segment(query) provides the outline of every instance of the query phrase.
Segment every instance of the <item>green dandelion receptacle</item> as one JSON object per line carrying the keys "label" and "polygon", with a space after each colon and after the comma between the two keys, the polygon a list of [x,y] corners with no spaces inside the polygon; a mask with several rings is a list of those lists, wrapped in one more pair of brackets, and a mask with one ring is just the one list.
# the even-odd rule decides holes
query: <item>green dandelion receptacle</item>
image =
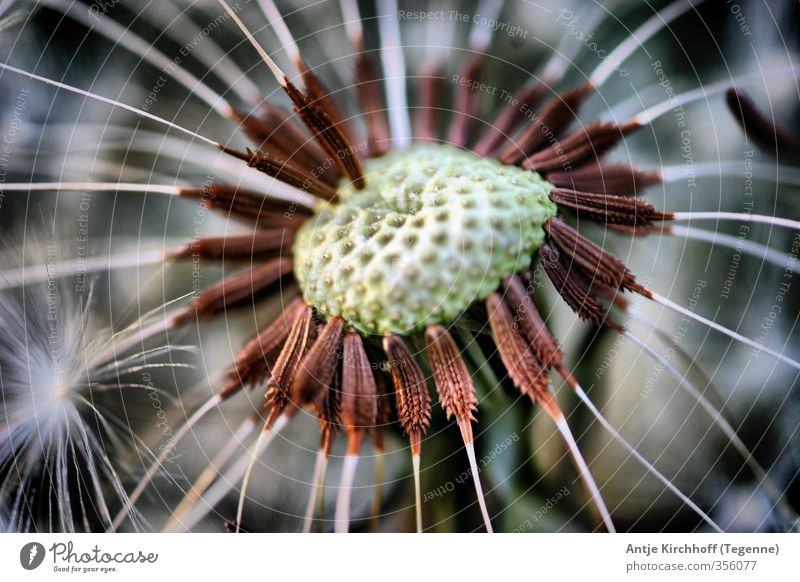
{"label": "green dandelion receptacle", "polygon": [[543,223],[556,214],[556,206],[547,196],[553,187],[537,174],[446,145],[418,145],[406,150],[399,150],[366,163],[367,188],[358,191],[349,183],[340,188],[338,204],[320,202],[315,215],[300,228],[295,245],[295,272],[307,301],[314,304],[326,317],[341,316],[353,327],[367,333],[406,333],[433,323],[450,323],[474,301],[483,299],[496,289],[502,277],[526,269],[544,239]]}

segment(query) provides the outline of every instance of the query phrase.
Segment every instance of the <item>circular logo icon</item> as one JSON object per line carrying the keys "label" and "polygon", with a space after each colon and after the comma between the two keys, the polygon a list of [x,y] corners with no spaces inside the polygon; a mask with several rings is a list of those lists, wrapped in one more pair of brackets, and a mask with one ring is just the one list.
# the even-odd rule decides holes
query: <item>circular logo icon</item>
{"label": "circular logo icon", "polygon": [[41,565],[45,557],[45,549],[43,545],[37,542],[31,542],[24,545],[20,551],[20,562],[23,568],[27,570],[33,570]]}

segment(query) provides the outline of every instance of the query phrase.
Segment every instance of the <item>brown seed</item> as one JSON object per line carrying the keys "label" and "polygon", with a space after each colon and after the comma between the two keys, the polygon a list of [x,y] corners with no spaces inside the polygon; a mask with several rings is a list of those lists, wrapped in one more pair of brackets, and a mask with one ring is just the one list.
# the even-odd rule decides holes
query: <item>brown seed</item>
{"label": "brown seed", "polygon": [[313,135],[324,149],[328,157],[338,165],[343,174],[347,176],[357,188],[363,188],[365,184],[362,166],[355,150],[349,142],[341,127],[335,124],[321,102],[308,97],[294,86],[286,77],[284,83],[284,89],[292,100],[295,106],[295,110]]}
{"label": "brown seed", "polygon": [[350,445],[351,453],[357,454],[365,431],[375,428],[378,412],[377,387],[372,369],[363,345],[361,337],[356,331],[347,332],[344,340],[342,368],[342,421],[351,441]]}
{"label": "brown seed", "polygon": [[441,112],[441,97],[443,93],[444,79],[444,73],[439,66],[434,65],[424,68],[419,78],[419,101],[414,120],[414,139],[423,142],[430,142],[439,140]]}
{"label": "brown seed", "polygon": [[310,214],[310,210],[301,204],[285,200],[270,197],[251,191],[223,184],[212,184],[203,189],[184,189],[179,192],[181,196],[196,198],[201,198],[208,207],[226,211],[232,214],[257,221],[260,226],[267,226],[296,228]]}
{"label": "brown seed", "polygon": [[384,349],[389,359],[389,367],[393,378],[399,419],[411,442],[412,455],[419,455],[422,435],[427,431],[431,410],[430,395],[426,386],[424,374],[403,341],[399,336],[385,336],[383,340]]}
{"label": "brown seed", "polygon": [[334,436],[342,424],[342,376],[340,367],[336,365],[335,370],[328,387],[320,401],[317,405],[317,414],[320,424],[321,440],[321,444],[320,448],[324,451],[326,455],[329,455],[334,441]]}
{"label": "brown seed", "polygon": [[191,303],[188,307],[174,318],[174,323],[179,326],[196,317],[210,317],[244,300],[251,299],[285,276],[292,273],[292,261],[284,256],[269,261],[253,268],[224,279],[201,292]]}
{"label": "brown seed", "polygon": [[525,286],[519,277],[513,276],[504,279],[504,288],[506,292],[504,299],[507,304],[514,314],[521,330],[534,352],[535,357],[545,368],[554,367],[560,371],[563,370],[563,355],[555,339],[545,323],[527,291]]}
{"label": "brown seed", "polygon": [[549,384],[549,375],[546,369],[537,361],[525,340],[522,336],[511,312],[498,293],[493,293],[486,299],[486,307],[493,337],[504,365],[516,387],[535,401],[541,393],[547,392]]}
{"label": "brown seed", "polygon": [[545,174],[546,180],[555,186],[585,192],[594,192],[609,195],[620,196],[639,195],[643,189],[660,182],[660,176],[655,172],[649,172],[636,169],[631,164],[599,163],[589,163],[569,171],[553,171]]}
{"label": "brown seed", "polygon": [[364,429],[370,429],[375,425],[378,413],[376,381],[368,358],[360,334],[354,331],[349,331],[344,338],[342,373],[343,393],[343,419],[347,426]]}
{"label": "brown seed", "polygon": [[465,440],[472,442],[470,421],[475,421],[474,413],[477,409],[477,400],[473,382],[454,340],[444,327],[439,325],[433,325],[426,329],[427,352],[441,404],[448,418],[455,416],[461,430],[466,431]]}
{"label": "brown seed", "polygon": [[570,269],[570,264],[550,243],[546,243],[539,249],[538,254],[545,271],[558,292],[569,306],[583,319],[595,325],[601,325],[606,318],[606,311],[592,295],[590,286],[581,275]]}
{"label": "brown seed", "polygon": [[[448,142],[459,147],[467,147],[473,135],[475,123],[477,118],[480,93],[473,85],[460,83],[456,87],[450,128],[448,134]],[[482,75],[483,52],[476,52],[468,56],[460,74],[460,78],[480,82]]]}
{"label": "brown seed", "polygon": [[385,154],[390,148],[390,132],[385,112],[386,108],[381,86],[373,60],[367,52],[362,50],[356,55],[355,72],[362,113],[366,116],[367,136],[370,157],[377,157]]}
{"label": "brown seed", "polygon": [[[324,155],[320,158],[314,156],[312,148],[306,146],[313,142],[301,132],[299,137],[294,133],[292,121],[287,116],[269,115],[264,117],[254,114],[246,114],[235,112],[235,119],[239,121],[244,132],[253,142],[257,150],[270,156],[286,160],[307,175],[321,166],[324,159]],[[329,173],[316,173],[320,180],[332,186],[336,186],[336,176]]]}
{"label": "brown seed", "polygon": [[757,147],[770,154],[787,160],[795,164],[800,164],[800,141],[784,129],[780,127],[772,120],[759,111],[755,104],[746,93],[731,87],[726,93],[726,100],[728,107],[748,138],[753,140]]}
{"label": "brown seed", "polygon": [[[326,159],[325,151],[308,133],[305,127],[297,123],[290,113],[281,107],[264,102],[261,106],[265,116],[275,125],[283,129],[289,140],[294,144],[295,152],[301,151],[319,168],[321,163]],[[335,165],[328,165],[327,169],[323,171],[322,178],[333,185],[337,184],[341,175]]]}
{"label": "brown seed", "polygon": [[574,210],[580,216],[586,216],[591,219],[606,224],[615,224],[627,226],[637,226],[648,227],[652,226],[653,222],[667,219],[669,215],[656,211],[653,205],[637,198],[598,194],[562,188],[556,188],[550,191],[550,199],[557,204]]}
{"label": "brown seed", "polygon": [[630,290],[637,292],[641,290],[641,286],[637,283],[634,276],[623,262],[612,254],[589,240],[579,233],[560,218],[556,218],[548,220],[544,228],[570,267],[581,271],[585,279],[591,283],[596,280],[603,284],[613,288]]}
{"label": "brown seed", "polygon": [[227,398],[243,386],[255,386],[265,381],[270,372],[270,368],[275,362],[288,336],[292,326],[304,305],[301,298],[297,297],[291,301],[277,318],[243,346],[237,355],[233,366],[229,374],[229,382],[221,393]]}
{"label": "brown seed", "polygon": [[248,149],[244,153],[225,146],[219,146],[222,151],[232,156],[247,162],[248,166],[253,168],[287,184],[308,193],[325,200],[332,200],[336,198],[336,191],[334,187],[317,179],[314,175],[296,167],[285,159],[272,155]]}
{"label": "brown seed", "polygon": [[519,123],[525,119],[525,111],[531,111],[541,101],[547,90],[547,85],[543,82],[538,82],[527,87],[510,103],[506,104],[500,114],[489,127],[473,149],[476,154],[486,157],[494,153],[496,149],[506,141],[512,138],[515,123]]}
{"label": "brown seed", "polygon": [[320,405],[326,394],[336,371],[340,356],[344,321],[339,317],[334,317],[325,324],[316,340],[304,357],[295,373],[291,389],[291,396],[294,403],[300,407],[310,405]]}
{"label": "brown seed", "polygon": [[173,259],[184,259],[195,258],[218,259],[256,258],[267,253],[280,252],[290,253],[294,231],[287,229],[256,230],[251,234],[233,236],[203,237],[194,240],[169,256]]}
{"label": "brown seed", "polygon": [[547,141],[555,140],[560,132],[569,122],[575,118],[580,107],[587,97],[595,90],[591,84],[587,83],[579,87],[564,92],[554,98],[545,105],[541,112],[536,114],[529,127],[500,153],[499,160],[506,164],[518,164],[524,159],[540,149]]}
{"label": "brown seed", "polygon": [[605,122],[596,122],[588,125],[562,140],[557,141],[548,147],[528,157],[522,164],[523,168],[543,173],[559,170],[568,170],[579,165],[588,159],[599,160],[606,152],[617,144],[625,134],[639,127],[638,123],[630,123],[623,125]]}
{"label": "brown seed", "polygon": [[278,416],[286,410],[288,414],[294,415],[298,409],[287,409],[290,396],[290,383],[300,362],[316,336],[316,328],[314,324],[313,309],[309,306],[303,305],[300,309],[276,362],[271,376],[268,382],[265,397],[271,409],[267,424],[271,424]]}
{"label": "brown seed", "polygon": [[310,69],[301,57],[297,63],[305,89],[305,93],[311,103],[317,105],[323,110],[330,120],[333,127],[337,128],[347,142],[353,143],[354,140],[345,117],[340,109],[336,100],[314,72]]}

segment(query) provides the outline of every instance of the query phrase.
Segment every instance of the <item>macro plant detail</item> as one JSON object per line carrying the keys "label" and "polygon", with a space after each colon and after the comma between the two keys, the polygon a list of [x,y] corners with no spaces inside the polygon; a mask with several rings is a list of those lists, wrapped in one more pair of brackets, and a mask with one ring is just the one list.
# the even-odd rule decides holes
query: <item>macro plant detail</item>
{"label": "macro plant detail", "polygon": [[[137,124],[153,128],[158,154],[209,169],[206,182],[145,173],[142,180],[124,178],[125,162],[105,180],[3,181],[0,190],[7,195],[38,192],[140,193],[210,210],[234,227],[131,256],[103,255],[90,265],[48,262],[45,270],[16,268],[3,274],[3,290],[53,283],[53,278],[151,265],[221,264],[221,277],[140,317],[104,351],[69,344],[82,376],[66,382],[75,393],[106,386],[152,388],[118,378],[157,366],[174,371],[185,366],[175,355],[191,349],[170,337],[226,320],[238,311],[270,306],[271,318],[259,317],[253,335],[235,345],[221,370],[210,374],[164,446],[150,450],[139,435],[118,446],[116,467],[98,444],[116,433],[104,426],[109,415],[92,409],[102,427],[88,432],[74,409],[41,440],[38,456],[52,443],[66,448],[57,461],[77,468],[50,467],[52,492],[41,493],[30,485],[38,470],[22,457],[42,403],[35,399],[19,416],[4,415],[2,529],[114,530],[154,528],[141,508],[183,441],[220,410],[238,401],[250,408],[230,428],[226,442],[214,442],[156,527],[169,531],[193,531],[218,509],[233,532],[259,528],[252,511],[259,467],[304,417],[314,416],[319,440],[302,516],[291,513],[303,531],[381,528],[386,501],[387,435],[411,458],[415,530],[426,531],[423,451],[433,441],[444,441],[449,450],[463,449],[482,530],[496,529],[492,498],[503,485],[485,486],[475,431],[494,410],[486,378],[506,374],[507,391],[545,413],[578,480],[587,529],[615,532],[619,507],[608,504],[563,393],[604,431],[607,437],[709,531],[725,531],[708,503],[698,502],[607,418],[575,368],[581,362],[562,346],[545,296],[547,288],[592,330],[589,342],[607,332],[632,343],[681,389],[710,421],[768,502],[778,530],[797,528],[798,512],[709,393],[711,381],[698,388],[691,375],[650,347],[650,335],[670,336],[654,322],[646,337],[633,330],[633,323],[652,323],[634,307],[635,300],[652,304],[793,372],[800,369],[790,346],[776,346],[669,297],[607,246],[606,238],[626,238],[638,249],[677,232],[700,240],[715,233],[673,224],[722,220],[799,232],[800,221],[767,213],[681,210],[665,195],[657,206],[644,197],[669,181],[670,172],[613,157],[616,151],[678,109],[706,100],[725,101],[743,136],[780,162],[797,163],[798,142],[741,89],[752,77],[741,76],[686,91],[622,116],[601,115],[587,123],[580,114],[642,46],[704,3],[677,0],[652,11],[578,81],[568,76],[569,57],[557,50],[539,73],[520,80],[506,100],[486,115],[480,92],[491,66],[492,22],[499,23],[512,2],[481,0],[457,59],[431,42],[432,59],[414,76],[402,43],[401,7],[395,0],[325,2],[339,15],[335,30],[346,39],[354,77],[349,91],[328,88],[317,72],[314,55],[290,26],[292,8],[261,0],[246,9],[223,0],[196,9],[215,23],[192,54],[226,90],[139,36],[138,21],[151,28],[184,20],[195,27],[191,9],[168,3],[163,14],[143,8],[126,26],[114,20],[114,7],[97,11],[67,0],[45,0],[40,9],[83,26],[134,56],[191,95],[179,108],[205,107],[197,127],[152,109],[159,93],[144,107],[2,61],[2,72],[135,117]],[[721,236],[716,242],[792,271],[798,248],[787,254],[756,243],[741,244]],[[357,480],[364,475],[364,455],[374,472],[371,504],[356,506]],[[216,35],[237,35],[231,53],[258,57],[248,70],[213,42]],[[25,379],[11,381],[4,370],[2,390],[6,404],[24,392]],[[453,419],[461,437],[456,448],[452,431],[432,437],[429,430]],[[586,24],[600,28],[609,10],[587,8]],[[268,72],[278,88],[270,93],[249,77]],[[218,122],[233,134],[223,141],[209,137]],[[695,366],[689,350],[672,341],[677,357]],[[451,96],[441,86],[452,69],[458,71]],[[122,465],[140,464],[136,477],[125,482]],[[795,64],[767,73],[796,75]],[[335,490],[333,511],[325,509],[328,489]],[[192,146],[206,153],[193,157],[180,148]],[[330,465],[336,465],[338,482],[331,485]],[[30,345],[3,351],[32,353]],[[136,152],[125,143],[123,160]]]}

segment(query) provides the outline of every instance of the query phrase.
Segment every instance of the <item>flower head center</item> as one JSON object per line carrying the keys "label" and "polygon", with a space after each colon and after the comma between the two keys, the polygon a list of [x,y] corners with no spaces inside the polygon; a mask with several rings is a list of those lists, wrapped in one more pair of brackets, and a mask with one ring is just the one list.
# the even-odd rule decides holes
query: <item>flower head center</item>
{"label": "flower head center", "polygon": [[295,269],[305,300],[314,305],[325,317],[340,316],[353,327],[365,333],[408,333],[432,323],[451,323],[474,301],[483,299],[495,290],[503,277],[528,268],[533,254],[543,242],[542,224],[557,212],[548,195],[552,186],[534,172],[503,164],[448,145],[418,145],[365,162],[366,188],[358,191],[349,184],[340,186],[338,203],[319,202],[315,215],[300,228],[294,248]]}

